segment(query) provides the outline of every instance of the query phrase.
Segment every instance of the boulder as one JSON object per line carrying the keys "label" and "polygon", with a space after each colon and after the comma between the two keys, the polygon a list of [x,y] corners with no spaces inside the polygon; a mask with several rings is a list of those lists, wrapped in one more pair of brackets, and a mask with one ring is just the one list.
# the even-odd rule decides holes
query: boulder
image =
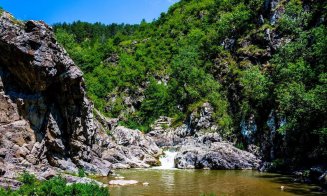
{"label": "boulder", "polygon": [[250,153],[236,148],[232,145],[228,143],[224,142],[215,142],[208,146],[204,145],[200,146],[196,146],[188,145],[181,148],[175,159],[176,167],[184,169],[194,169],[192,168],[201,169],[205,168],[216,169],[258,169],[260,161],[257,157]]}
{"label": "boulder", "polygon": [[168,147],[173,147],[178,153],[175,158],[175,167],[183,169],[258,169],[260,162],[258,156],[246,151],[235,148],[231,143],[225,142],[219,133],[219,128],[215,123],[212,116],[213,112],[212,106],[208,103],[205,103],[192,113],[189,118],[190,120],[186,123],[176,128],[170,127],[171,123],[171,119],[167,117],[161,117],[156,121],[152,127],[152,131],[147,134],[147,135],[154,140],[157,145],[163,148]]}
{"label": "boulder", "polygon": [[43,178],[47,180],[48,180],[56,176],[57,175],[59,174],[53,169],[49,168],[49,169],[42,173],[41,176]]}
{"label": "boulder", "polygon": [[67,175],[62,176],[67,180],[67,185],[69,186],[76,183],[81,184],[96,184],[102,187],[104,187],[108,186],[98,181],[85,177],[80,177],[68,175]]}
{"label": "boulder", "polygon": [[161,149],[155,143],[149,136],[144,134],[138,130],[129,129],[121,126],[117,126],[109,135],[103,135],[98,138],[101,144],[105,144],[109,143],[109,146],[103,145],[101,155],[102,160],[108,161],[112,164],[111,167],[115,169],[136,168],[147,168],[153,165],[158,165],[158,158],[162,153]]}

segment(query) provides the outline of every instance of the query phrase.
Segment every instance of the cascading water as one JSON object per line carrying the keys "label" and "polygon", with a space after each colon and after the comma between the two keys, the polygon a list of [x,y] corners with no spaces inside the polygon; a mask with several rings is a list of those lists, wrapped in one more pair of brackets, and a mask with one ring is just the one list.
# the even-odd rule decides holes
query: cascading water
{"label": "cascading water", "polygon": [[159,159],[161,163],[161,166],[157,167],[154,168],[156,169],[174,169],[175,167],[175,158],[177,154],[177,152],[175,151],[170,150],[166,150],[165,152],[164,150],[164,155],[162,155]]}

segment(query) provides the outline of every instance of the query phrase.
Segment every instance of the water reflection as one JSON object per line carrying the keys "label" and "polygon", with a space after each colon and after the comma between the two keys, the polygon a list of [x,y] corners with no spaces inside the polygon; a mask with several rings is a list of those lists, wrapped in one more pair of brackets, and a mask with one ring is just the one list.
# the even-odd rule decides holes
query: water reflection
{"label": "water reflection", "polygon": [[[140,182],[139,184],[125,187],[110,187],[111,196],[127,196],[131,195],[144,196],[198,196],[203,193],[209,194],[214,193],[217,195],[236,195],[271,196],[306,195],[324,195],[321,193],[317,192],[317,187],[313,185],[308,185],[293,183],[290,176],[285,176],[274,174],[261,173],[254,171],[223,171],[201,170],[155,170],[151,169],[139,170],[119,170],[115,171],[122,176],[124,176],[126,180],[136,180]],[[106,183],[113,178],[109,176],[109,179],[103,177],[102,181]],[[149,186],[143,186],[142,182],[149,182]],[[285,186],[285,191],[281,190],[280,186]]]}

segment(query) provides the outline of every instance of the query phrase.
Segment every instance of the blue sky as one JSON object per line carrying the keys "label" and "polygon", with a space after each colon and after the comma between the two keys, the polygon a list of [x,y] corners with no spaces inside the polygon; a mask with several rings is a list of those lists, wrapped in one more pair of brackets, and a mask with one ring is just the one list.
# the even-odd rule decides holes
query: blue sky
{"label": "blue sky", "polygon": [[43,20],[49,24],[52,24],[58,22],[71,22],[77,20],[92,22],[101,22],[107,24],[114,23],[127,23],[131,24],[140,23],[141,19],[146,19],[146,21],[151,21],[159,16],[161,12],[166,12],[170,6],[179,0],[0,0],[0,6],[11,13],[17,18],[23,20],[27,20],[31,19],[36,20]]}

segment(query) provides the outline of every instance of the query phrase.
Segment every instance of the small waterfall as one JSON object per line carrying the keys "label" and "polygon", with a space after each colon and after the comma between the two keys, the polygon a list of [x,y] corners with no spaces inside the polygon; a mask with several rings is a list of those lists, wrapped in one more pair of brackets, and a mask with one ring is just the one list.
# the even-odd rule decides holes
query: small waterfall
{"label": "small waterfall", "polygon": [[156,169],[174,169],[175,167],[175,161],[174,161],[177,154],[177,152],[170,150],[166,150],[165,152],[164,150],[164,155],[162,155],[159,159],[161,163],[161,166],[157,167],[154,168]]}

